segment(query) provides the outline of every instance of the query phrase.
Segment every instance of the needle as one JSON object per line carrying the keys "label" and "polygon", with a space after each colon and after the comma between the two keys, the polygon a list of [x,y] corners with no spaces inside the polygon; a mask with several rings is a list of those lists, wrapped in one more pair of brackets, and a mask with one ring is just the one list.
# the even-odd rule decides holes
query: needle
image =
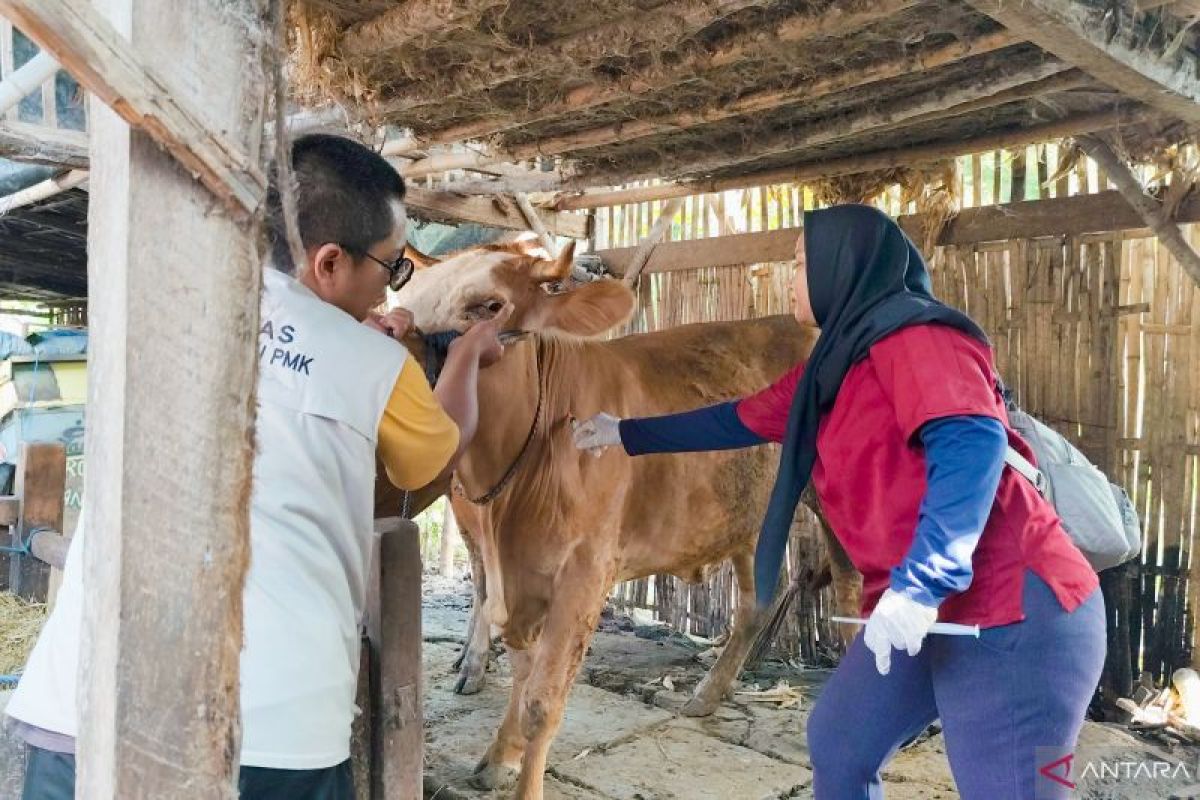
{"label": "needle", "polygon": [[[980,638],[980,626],[951,623],[934,623],[930,629],[930,633],[955,636],[970,636]],[[863,625],[867,624],[867,619],[833,616],[829,619],[834,622],[858,625]]]}

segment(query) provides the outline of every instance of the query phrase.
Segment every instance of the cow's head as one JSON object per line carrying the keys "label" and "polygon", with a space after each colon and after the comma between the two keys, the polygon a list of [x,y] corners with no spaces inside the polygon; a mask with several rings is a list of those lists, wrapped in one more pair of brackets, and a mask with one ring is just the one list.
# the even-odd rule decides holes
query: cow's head
{"label": "cow's head", "polygon": [[399,305],[413,312],[415,325],[423,332],[463,331],[476,322],[493,316],[509,302],[515,307],[506,328],[534,332],[558,332],[582,337],[599,335],[626,320],[634,305],[634,294],[619,281],[604,279],[564,288],[570,275],[574,246],[569,244],[557,258],[549,259],[543,249],[526,239],[513,242],[475,247],[436,261],[410,249],[406,253],[418,266],[414,276],[398,295]]}

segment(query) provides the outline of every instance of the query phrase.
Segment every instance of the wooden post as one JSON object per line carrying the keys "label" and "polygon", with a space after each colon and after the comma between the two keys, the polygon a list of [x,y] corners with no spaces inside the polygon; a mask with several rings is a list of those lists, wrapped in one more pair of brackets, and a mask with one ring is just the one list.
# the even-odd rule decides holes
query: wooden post
{"label": "wooden post", "polygon": [[[23,448],[21,463],[14,490],[20,501],[20,514],[18,523],[11,528],[13,547],[25,543],[37,528],[48,528],[58,531],[62,529],[66,463],[65,448],[60,443],[26,443]],[[9,588],[12,593],[31,600],[46,601],[49,587],[50,565],[31,555],[19,555],[10,561]]]}
{"label": "wooden post", "polygon": [[413,800],[422,796],[424,747],[421,678],[422,637],[421,624],[421,565],[419,529],[413,521],[400,518],[376,519],[376,530],[381,533],[378,564],[379,589],[367,606],[368,634],[372,643],[372,664],[378,665],[377,678],[372,678],[372,797],[376,800]]}
{"label": "wooden post", "polygon": [[624,274],[623,281],[628,286],[633,286],[659,243],[668,232],[675,216],[682,206],[684,198],[674,198],[665,205],[644,239],[638,244],[628,267]]}
{"label": "wooden post", "polygon": [[[90,110],[89,307],[92,341],[89,363],[84,571],[89,582],[84,597],[77,796],[81,798],[233,798],[240,739],[238,724],[238,671],[242,637],[242,588],[247,564],[259,298],[261,285],[260,226],[248,215],[233,211],[153,141],[93,97]],[[260,4],[251,0],[173,3],[169,13],[155,0],[101,0],[97,7],[139,62],[180,93],[180,104],[203,110],[203,122],[259,167],[266,95],[261,48],[271,46],[269,30],[260,29]]]}
{"label": "wooden post", "polygon": [[557,244],[540,217],[539,213],[534,208],[526,194],[520,193],[514,195],[514,199],[522,215],[528,223],[530,228],[538,237],[551,259],[555,258],[558,253]]}

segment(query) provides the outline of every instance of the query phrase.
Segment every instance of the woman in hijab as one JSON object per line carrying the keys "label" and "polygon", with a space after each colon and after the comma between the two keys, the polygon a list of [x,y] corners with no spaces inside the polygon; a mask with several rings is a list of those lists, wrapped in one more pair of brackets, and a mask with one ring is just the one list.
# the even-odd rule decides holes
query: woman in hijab
{"label": "woman in hijab", "polygon": [[[792,517],[803,488],[811,480],[830,526],[864,579],[863,612],[869,619],[823,690],[807,724],[816,799],[882,797],[880,770],[900,746],[940,717],[955,781],[966,800],[1008,800],[1068,796],[1069,759],[1105,660],[1105,615],[1097,577],[1063,529],[1053,508],[1026,479],[1004,465],[1008,445],[1032,460],[1032,452],[1009,426],[987,337],[970,318],[936,301],[920,253],[891,219],[869,206],[846,205],[808,213],[796,251],[795,316],[822,331],[811,357],[765,389],[741,400],[674,415],[620,420],[603,413],[577,426],[574,441],[581,450],[621,445],[629,455],[747,447],[771,441],[783,443],[780,467],[758,542],[755,575],[759,604],[766,607],[775,593]],[[926,636],[938,620],[982,627],[981,637]]]}

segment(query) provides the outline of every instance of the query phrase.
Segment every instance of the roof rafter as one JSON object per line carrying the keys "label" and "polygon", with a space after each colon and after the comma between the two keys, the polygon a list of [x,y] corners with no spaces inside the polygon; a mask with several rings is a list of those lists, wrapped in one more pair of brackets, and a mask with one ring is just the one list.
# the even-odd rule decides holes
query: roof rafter
{"label": "roof rafter", "polygon": [[[738,35],[714,50],[697,50],[689,53],[674,64],[659,64],[645,71],[634,72],[612,81],[605,81],[598,76],[587,84],[567,92],[563,98],[538,108],[496,115],[447,128],[414,141],[413,150],[429,144],[455,142],[486,137],[503,131],[666,89],[706,71],[780,51],[806,39],[841,36],[890,17],[918,4],[919,0],[845,0],[815,13],[805,12],[786,19],[774,30],[768,33],[753,31]],[[394,102],[383,102],[379,110],[382,115],[395,114],[412,107],[402,97]],[[441,102],[441,97],[430,102]]]}
{"label": "roof rafter", "polygon": [[1120,30],[1115,36],[1106,35],[1111,21],[1102,10],[1089,7],[1075,0],[966,0],[971,6],[994,19],[1008,29],[1119,91],[1190,123],[1200,123],[1200,75],[1196,58],[1183,47],[1170,56],[1133,47]]}
{"label": "roof rafter", "polygon": [[789,88],[752,92],[720,106],[629,121],[575,132],[562,136],[543,139],[524,145],[507,147],[506,152],[515,158],[529,158],[539,155],[552,155],[603,146],[692,128],[740,116],[803,102],[881,81],[935,68],[971,57],[989,53],[1020,41],[1006,30],[983,35],[972,40],[913,53],[902,59],[882,62],[865,68],[857,68],[803,82]]}

